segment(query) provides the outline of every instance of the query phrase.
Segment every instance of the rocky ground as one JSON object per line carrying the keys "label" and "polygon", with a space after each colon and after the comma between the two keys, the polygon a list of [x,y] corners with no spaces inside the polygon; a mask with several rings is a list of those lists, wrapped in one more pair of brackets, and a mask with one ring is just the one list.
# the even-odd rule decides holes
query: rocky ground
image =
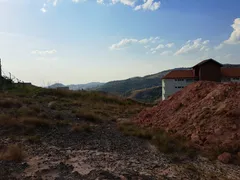
{"label": "rocky ground", "polygon": [[23,137],[19,136],[18,138],[12,139],[2,134],[1,139],[1,145],[14,143],[22,144],[25,155],[23,162],[4,161],[0,161],[0,179],[60,179],[81,179],[86,180],[107,179],[112,180],[117,179],[121,180],[134,179],[138,180],[171,179],[230,179],[235,180],[240,179],[240,170],[238,166],[230,165],[225,165],[216,161],[210,161],[202,157],[197,157],[193,159],[179,157],[177,161],[169,155],[165,155],[161,153],[152,145],[147,141],[136,137],[126,136],[117,129],[116,122],[96,124],[94,128],[91,132],[71,132],[68,127],[59,127],[41,128],[37,129],[37,134],[41,137],[40,142],[34,143],[30,143]]}

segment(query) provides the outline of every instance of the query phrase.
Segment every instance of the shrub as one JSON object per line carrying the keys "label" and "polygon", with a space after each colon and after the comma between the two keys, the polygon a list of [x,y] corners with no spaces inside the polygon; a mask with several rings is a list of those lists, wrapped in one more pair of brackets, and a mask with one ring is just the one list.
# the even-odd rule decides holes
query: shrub
{"label": "shrub", "polygon": [[23,160],[24,156],[24,153],[22,147],[18,145],[14,144],[15,145],[9,145],[6,150],[5,153],[4,151],[0,157],[0,159],[5,160],[14,161],[18,161],[18,162]]}

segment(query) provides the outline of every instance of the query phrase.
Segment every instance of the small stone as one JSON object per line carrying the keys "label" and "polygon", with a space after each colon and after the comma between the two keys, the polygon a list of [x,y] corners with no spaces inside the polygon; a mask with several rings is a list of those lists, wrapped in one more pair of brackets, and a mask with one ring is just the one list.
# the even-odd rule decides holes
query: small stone
{"label": "small stone", "polygon": [[56,102],[54,101],[50,102],[48,104],[49,109],[50,108],[54,108],[56,106]]}
{"label": "small stone", "polygon": [[217,135],[222,135],[222,130],[219,128],[218,128],[214,130],[214,133]]}
{"label": "small stone", "polygon": [[232,157],[233,156],[229,153],[225,152],[224,153],[218,156],[218,160],[223,163],[226,164],[228,164],[230,161]]}
{"label": "small stone", "polygon": [[237,153],[237,154],[240,159],[240,152]]}
{"label": "small stone", "polygon": [[196,134],[192,134],[191,137],[191,141],[195,143],[201,142],[200,141],[200,137]]}

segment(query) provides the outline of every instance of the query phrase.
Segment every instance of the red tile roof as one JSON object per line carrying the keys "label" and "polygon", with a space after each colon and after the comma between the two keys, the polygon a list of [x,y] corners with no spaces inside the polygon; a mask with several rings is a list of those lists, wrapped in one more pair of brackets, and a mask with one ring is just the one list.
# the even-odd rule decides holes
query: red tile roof
{"label": "red tile roof", "polygon": [[227,77],[240,77],[240,68],[221,68],[221,70],[222,76]]}
{"label": "red tile roof", "polygon": [[193,71],[194,70],[174,70],[170,72],[161,79],[169,79],[182,78],[186,79],[187,78],[194,78]]}

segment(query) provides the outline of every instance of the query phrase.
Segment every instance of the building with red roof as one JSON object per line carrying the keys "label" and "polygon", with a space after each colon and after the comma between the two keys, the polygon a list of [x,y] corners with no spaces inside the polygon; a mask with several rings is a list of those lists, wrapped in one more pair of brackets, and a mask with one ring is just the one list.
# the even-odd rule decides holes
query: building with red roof
{"label": "building with red roof", "polygon": [[205,81],[226,82],[240,82],[240,68],[235,67],[231,67],[229,68],[225,67],[220,63],[212,59],[207,59],[197,64],[190,69],[188,70],[174,70],[165,75],[162,79],[162,99],[164,100],[170,96],[183,88],[188,85],[196,81]]}

